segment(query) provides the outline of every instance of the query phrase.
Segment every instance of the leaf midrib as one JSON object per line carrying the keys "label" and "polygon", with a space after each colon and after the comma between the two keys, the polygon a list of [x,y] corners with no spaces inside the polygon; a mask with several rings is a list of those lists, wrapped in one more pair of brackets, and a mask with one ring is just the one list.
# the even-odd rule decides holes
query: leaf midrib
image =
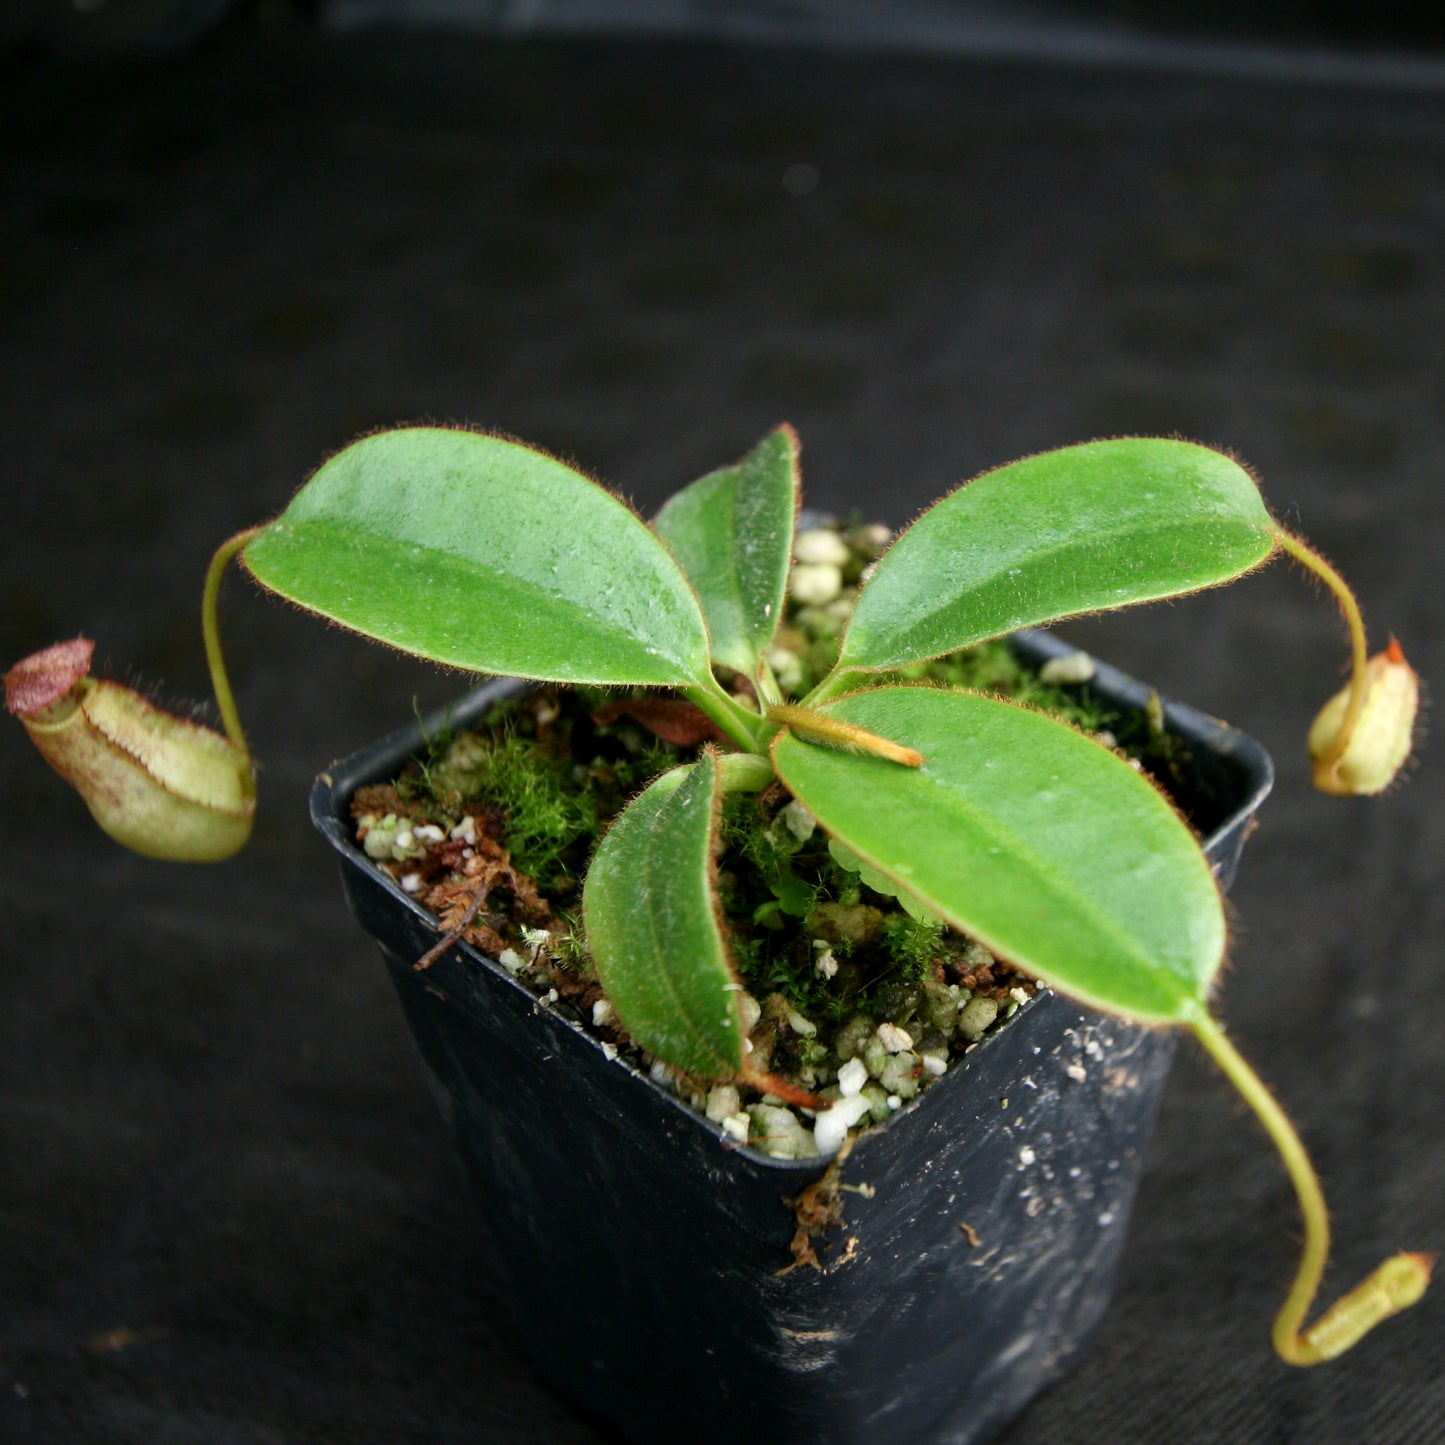
{"label": "leaf midrib", "polygon": [[[530,579],[487,564],[470,553],[409,540],[398,541],[361,527],[332,521],[287,522],[283,520],[273,534],[283,549],[288,540],[305,541],[308,535],[323,538],[333,537],[353,545],[358,558],[364,562],[368,556],[405,555],[410,558],[432,556],[478,570],[485,575],[489,583],[538,601],[588,623],[586,630],[606,632],[644,651],[634,632],[609,614],[591,611],[565,596],[550,592]],[[672,650],[666,657],[690,677],[696,672],[690,659],[679,657]],[[605,627],[596,627],[599,617],[605,621]]]}
{"label": "leaf midrib", "polygon": [[[1097,933],[1107,940],[1118,939],[1128,943],[1127,953],[1146,974],[1157,977],[1157,964],[1144,949],[1143,942],[1100,906],[1092,893],[1077,886],[1046,864],[1033,845],[1024,842],[1011,830],[995,823],[953,785],[941,779],[934,779],[951,800],[990,842],[1001,843],[1013,856],[1023,859],[1035,875],[1046,879],[1052,896],[1061,898],[1091,921]],[[1173,968],[1166,966],[1165,971],[1170,979],[1180,978]]]}
{"label": "leaf midrib", "polygon": [[[986,843],[999,843],[1002,851],[1024,858],[1033,871],[1065,906],[1083,904],[1079,911],[1105,940],[1123,940],[1121,951],[1144,980],[1168,979],[1181,987],[1177,989],[1161,988],[1159,992],[1174,997],[1169,1017],[1181,1016],[1180,1006],[1194,998],[1197,982],[1192,973],[1182,976],[1175,967],[1156,963],[1142,939],[1130,932],[1099,905],[1088,890],[1070,885],[1054,870],[1043,864],[1035,848],[1020,841],[1013,831],[998,824],[954,784],[928,769],[926,761],[918,776],[929,778],[961,813],[964,826],[972,825]],[[891,879],[923,898],[947,917],[954,917],[953,911],[926,896],[917,879],[906,876],[844,834],[838,833],[840,841]],[[1118,1008],[1090,989],[1060,983],[1064,991],[1087,997],[1091,995],[1106,1007]],[[958,918],[957,926],[978,936],[986,946],[992,946],[988,937],[978,933],[977,924]],[[827,828],[826,807],[813,810]],[[785,781],[791,787],[784,768],[778,768]],[[998,951],[1007,957],[1011,950],[1000,946]],[[1023,960],[1024,967],[1034,967],[1031,961]],[[811,746],[794,739],[801,748]]]}
{"label": "leaf midrib", "polygon": [[[1030,564],[1056,558],[1062,554],[1087,548],[1083,538],[1113,541],[1132,536],[1143,537],[1159,533],[1178,533],[1183,529],[1178,521],[1160,519],[1157,523],[1141,526],[1124,526],[1113,528],[1090,527],[1086,532],[1073,533],[1055,544],[1042,546],[1030,544],[1026,552],[1010,555],[1025,555]],[[886,634],[895,638],[913,637],[939,617],[965,605],[970,594],[1008,575],[1006,566],[996,566],[934,606],[918,609],[905,627]],[[1264,529],[1241,519],[1221,517],[1215,525],[1237,526],[1249,532],[1264,533]],[[985,640],[997,632],[992,630],[977,637],[967,637],[964,642],[949,641],[948,649]],[[1146,601],[1173,594],[1167,591],[1161,594],[1143,595],[1132,600]],[[1191,531],[1203,530],[1207,524],[1198,520],[1186,528]],[[843,662],[856,666],[849,657],[845,637]]]}
{"label": "leaf midrib", "polygon": [[[708,1057],[716,1058],[726,1068],[736,1069],[737,1061],[720,1056],[709,1040],[702,1026],[693,1019],[671,968],[663,967],[654,975],[671,1002],[670,1018],[685,1024],[685,1029]],[[688,769],[688,776],[681,778],[661,801],[646,824],[648,869],[650,876],[661,862],[665,863],[662,872],[667,873],[673,870],[666,862],[666,855],[659,855],[655,845],[663,811],[692,780],[696,769],[705,765],[693,764]],[[646,928],[652,943],[653,957],[668,959],[671,951],[662,947],[663,936],[659,931],[659,922],[656,910],[649,907],[645,912]],[[720,950],[716,957],[727,968],[725,955]],[[710,902],[707,917],[712,921]],[[657,786],[663,779],[658,779],[652,786]],[[713,792],[717,785],[714,777]]]}

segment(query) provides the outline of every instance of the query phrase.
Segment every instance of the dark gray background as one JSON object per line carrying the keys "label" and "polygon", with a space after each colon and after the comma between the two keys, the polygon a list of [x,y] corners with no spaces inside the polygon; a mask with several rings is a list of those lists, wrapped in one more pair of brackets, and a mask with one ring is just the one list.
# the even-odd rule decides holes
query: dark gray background
{"label": "dark gray background", "polygon": [[[967,475],[1030,450],[1118,431],[1175,432],[1232,447],[1258,467],[1272,502],[1356,580],[1379,643],[1394,629],[1427,679],[1441,676],[1445,91],[1224,76],[678,43],[312,33],[244,24],[186,58],[142,69],[59,63],[16,51],[0,63],[0,397],[7,495],[0,603],[0,661],[84,629],[107,666],[185,700],[207,692],[196,619],[200,577],[218,539],[275,511],[323,456],[369,426],[424,417],[494,426],[568,454],[647,508],[787,418],[801,430],[810,500],[900,521]],[[329,856],[305,825],[304,792],[315,769],[460,688],[448,678],[330,632],[232,582],[224,610],[241,707],[265,771],[256,841],[235,863],[191,872],[109,848],[11,723],[0,730],[4,915],[0,997],[0,1439],[31,1442],[586,1442],[605,1437],[539,1389],[498,1323],[461,1178],[379,966],[343,911]],[[1444,1243],[1441,749],[1426,747],[1412,780],[1377,803],[1332,801],[1308,791],[1302,735],[1345,657],[1339,623],[1301,577],[1278,565],[1224,592],[1068,630],[1113,661],[1257,735],[1277,756],[1281,782],[1246,853],[1223,1013],[1310,1140],[1337,1215],[1337,1287],[1393,1249]],[[1294,1204],[1270,1148],[1188,1048],[1169,1088],[1116,1305],[1088,1362],[1009,1431],[1007,1441],[1427,1442],[1445,1439],[1440,1294],[1331,1368],[1291,1373],[1269,1354],[1267,1328],[1293,1264]]]}

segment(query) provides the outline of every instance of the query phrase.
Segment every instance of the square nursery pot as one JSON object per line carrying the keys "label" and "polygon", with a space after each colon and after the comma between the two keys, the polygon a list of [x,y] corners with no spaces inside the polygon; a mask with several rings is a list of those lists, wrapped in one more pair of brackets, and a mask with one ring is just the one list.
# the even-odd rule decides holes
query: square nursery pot
{"label": "square nursery pot", "polygon": [[[844,1221],[819,1244],[823,1267],[783,1272],[796,1222],[787,1202],[823,1176],[826,1161],[777,1160],[725,1141],[720,1129],[603,1047],[565,1007],[551,1007],[487,956],[458,945],[422,975],[411,966],[437,939],[432,919],[353,843],[347,805],[357,786],[391,778],[424,743],[416,725],[323,773],[312,792],[312,819],[337,850],[352,911],[380,945],[438,1097],[480,1196],[481,1222],[510,1313],[506,1326],[548,1386],[644,1443],[686,1437],[693,1442],[981,1442],[1074,1364],[1106,1309],[1174,1037],[1098,1014],[1045,990],[884,1125],[864,1133],[842,1168]],[[1222,885],[1231,882],[1251,819],[1273,782],[1269,756],[1248,737],[1189,708],[1168,704],[1167,724],[1188,741],[1191,772],[1175,797],[1201,833]],[[1144,707],[1149,689],[1100,664],[1089,687],[1125,711]],[[477,719],[514,682],[488,682],[447,714],[457,724]],[[1020,634],[1014,645],[1034,664],[1073,650],[1047,634]]]}

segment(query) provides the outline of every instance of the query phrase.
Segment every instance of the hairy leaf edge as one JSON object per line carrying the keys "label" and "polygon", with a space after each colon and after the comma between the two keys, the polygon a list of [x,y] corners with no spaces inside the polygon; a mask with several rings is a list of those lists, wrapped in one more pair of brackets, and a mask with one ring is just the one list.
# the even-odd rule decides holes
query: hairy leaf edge
{"label": "hairy leaf edge", "polygon": [[[1172,441],[1200,448],[1224,457],[1247,474],[1263,500],[1263,488],[1258,474],[1252,465],[1231,449],[1196,441],[1176,433],[1165,436],[1128,435],[1097,437],[1082,442],[1026,453],[1005,463],[985,468],[926,504],[904,528],[900,529],[876,561],[881,562],[913,528],[937,506],[970,485],[1005,468],[1055,453],[1081,447],[1128,441]],[[1145,599],[1057,614],[1034,622],[1030,626],[1047,626],[1057,621],[1101,615],[1135,606],[1145,606],[1201,593],[1239,580],[1268,565],[1281,551],[1278,539],[1272,532],[1270,549],[1256,562],[1218,581]],[[810,697],[817,694],[830,679],[848,674],[875,675],[893,670],[901,665],[896,663],[868,666],[847,661],[847,639],[852,619],[840,638],[840,662],[814,689]],[[933,660],[959,649],[950,647],[941,652],[918,656],[904,666]],[[1012,634],[1012,629],[975,639],[969,647]],[[1276,528],[1280,525],[1266,507],[1271,523]],[[867,585],[866,581],[860,589],[860,596]]]}
{"label": "hairy leaf edge", "polygon": [[[376,436],[397,432],[420,431],[464,434],[499,441],[536,454],[571,471],[623,508],[660,544],[691,595],[701,621],[709,666],[707,679],[688,676],[666,684],[647,680],[619,680],[601,685],[660,687],[708,686],[714,682],[711,672],[713,654],[711,633],[703,603],[686,571],[629,497],[607,485],[574,461],[503,431],[471,426],[421,422],[379,426],[364,432],[329,453],[293,491],[285,506],[259,527],[253,542],[263,541],[272,526],[284,516],[297,496],[331,463],[353,447]],[[422,659],[443,670],[469,676],[487,676],[493,674],[428,656],[369,632],[365,632],[285,594],[267,583],[254,569],[244,548],[238,556],[245,574],[264,593],[355,636],[359,636],[404,655]],[[512,670],[504,674],[532,681],[557,681],[567,686],[587,679],[559,679],[542,675],[530,675]],[[797,472],[797,446],[795,433],[794,467]]]}
{"label": "hairy leaf edge", "polygon": [[[781,422],[769,430],[757,445],[779,432],[786,434],[789,446],[792,505],[792,522],[788,555],[790,567],[798,531],[798,524],[802,509],[801,439],[791,423]],[[650,522],[646,524],[668,552],[698,599],[705,626],[708,626],[706,609],[698,592],[669,539],[656,529],[656,521],[679,493],[694,483],[689,483],[663,502]],[[771,634],[758,648],[759,661],[776,637],[787,610],[786,574],[782,600],[778,607]],[[756,449],[756,445],[734,462],[711,470],[694,481],[700,481],[718,473],[738,468]],[[711,629],[709,625],[709,656],[715,666],[731,667],[716,658],[712,648]]]}
{"label": "hairy leaf edge", "polygon": [[[1228,898],[1220,886],[1213,865],[1209,863],[1197,829],[1155,777],[1145,769],[1134,770],[1116,750],[1108,748],[1078,726],[1057,717],[1037,706],[981,689],[951,688],[940,683],[897,683],[900,688],[960,693],[987,698],[1038,716],[1077,735],[1112,756],[1151,787],[1177,819],[1196,846],[1215,891],[1224,925],[1224,934],[1219,955],[1204,988],[1211,993],[1221,973],[1227,968],[1233,931],[1233,911]],[[976,932],[974,928],[955,922],[946,909],[937,910],[947,923],[979,941],[998,957],[1030,974],[1052,990],[1102,1012],[1150,1026],[1185,1026],[1208,1012],[1206,1003],[1185,999],[1178,1014],[1156,1016],[1121,1010],[1084,992],[1053,983],[1025,960],[1020,960]],[[869,852],[824,827],[827,833],[898,885],[916,894],[918,889]],[[769,749],[778,778],[787,786],[787,780],[776,761],[776,746],[787,730],[783,729],[772,739]],[[826,706],[878,690],[871,688],[858,688],[829,699]],[[931,900],[922,899],[929,907],[936,907]]]}

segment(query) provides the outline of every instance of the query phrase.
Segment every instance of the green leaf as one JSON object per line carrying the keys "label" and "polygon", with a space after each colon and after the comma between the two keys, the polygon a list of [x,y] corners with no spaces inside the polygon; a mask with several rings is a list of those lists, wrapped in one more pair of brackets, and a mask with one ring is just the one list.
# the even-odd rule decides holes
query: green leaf
{"label": "green leaf", "polygon": [[716,756],[706,752],[699,762],[663,773],[620,814],[598,847],[588,871],[584,891],[586,933],[600,980],[625,1027],[640,1045],[681,1070],[714,1078],[735,1078],[743,1071],[744,1043],[738,999],[741,986],[732,970],[717,915],[712,886],[714,828],[721,794]]}
{"label": "green leaf", "polygon": [[428,658],[469,669],[568,682],[710,685],[706,628],[696,597],[676,563],[639,517],[591,480],[543,453],[494,437],[458,430],[419,428],[383,432],[353,444],[326,463],[243,554],[247,565],[263,584],[301,605],[367,635]]}
{"label": "green leaf", "polygon": [[835,863],[845,870],[857,874],[861,883],[886,897],[893,897],[909,916],[920,922],[938,923],[937,916],[923,905],[911,891],[899,884],[897,880],[872,867],[837,838],[832,836],[828,843],[828,850]]}
{"label": "green leaf", "polygon": [[790,426],[776,428],[738,464],[712,472],[687,486],[665,504],[652,526],[669,545],[700,596],[711,633],[714,659],[751,677],[755,676],[762,654],[774,636],[782,616],[798,501],[798,439]]}
{"label": "green leaf", "polygon": [[1187,1022],[1201,1016],[1208,987],[1222,961],[1226,935],[1222,901],[1212,872],[1191,832],[1160,792],[1112,752],[1049,717],[992,697],[930,688],[888,687],[850,694],[821,710],[922,751],[925,762],[917,769],[811,744],[785,733],[774,743],[774,761],[785,784],[824,827],[861,858],[993,951],[1090,1005],[1149,1022]]}
{"label": "green leaf", "polygon": [[769,886],[782,911],[790,916],[800,918],[805,917],[813,904],[816,890],[796,874],[790,871],[784,871]]}
{"label": "green leaf", "polygon": [[1250,474],[1225,454],[1176,440],[1135,438],[1084,444],[1036,455],[985,474],[943,498],[898,538],[865,586],[845,635],[838,669],[878,670],[908,665],[1025,627],[1072,615],[1185,593],[1235,578],[1266,560],[1275,547],[1273,524]]}

